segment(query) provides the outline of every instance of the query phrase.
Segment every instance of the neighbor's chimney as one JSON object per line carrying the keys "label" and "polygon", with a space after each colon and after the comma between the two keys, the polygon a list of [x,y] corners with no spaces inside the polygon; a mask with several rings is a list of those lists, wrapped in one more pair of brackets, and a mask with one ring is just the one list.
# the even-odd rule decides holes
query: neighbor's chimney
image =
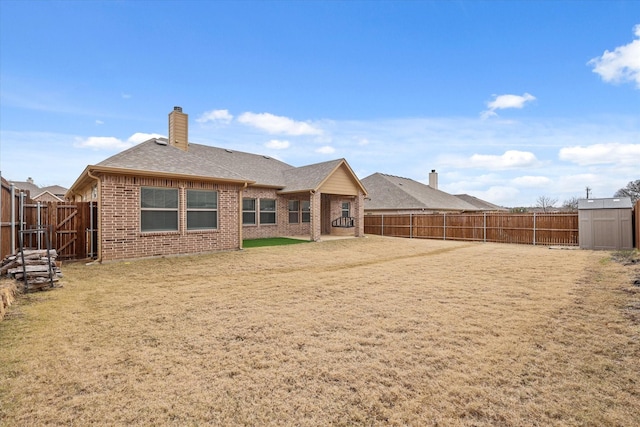
{"label": "neighbor's chimney", "polygon": [[173,111],[169,115],[169,144],[185,151],[188,151],[188,115],[182,112],[182,108],[178,106],[175,106]]}
{"label": "neighbor's chimney", "polygon": [[429,186],[433,188],[434,189],[438,189],[438,175],[435,169],[431,171],[429,175]]}

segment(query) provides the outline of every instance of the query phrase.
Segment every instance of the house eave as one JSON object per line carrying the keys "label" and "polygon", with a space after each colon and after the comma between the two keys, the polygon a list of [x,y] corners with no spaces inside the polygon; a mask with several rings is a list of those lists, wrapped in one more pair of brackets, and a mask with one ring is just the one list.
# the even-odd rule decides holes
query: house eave
{"label": "house eave", "polygon": [[133,176],[158,177],[170,179],[176,179],[192,181],[209,182],[215,182],[231,184],[246,185],[251,185],[256,183],[253,181],[232,179],[208,176],[175,173],[159,171],[140,170],[136,169],[108,167],[106,166],[88,165],[79,177],[65,194],[65,197],[69,197],[78,189],[83,187],[93,180],[88,174],[107,174]]}

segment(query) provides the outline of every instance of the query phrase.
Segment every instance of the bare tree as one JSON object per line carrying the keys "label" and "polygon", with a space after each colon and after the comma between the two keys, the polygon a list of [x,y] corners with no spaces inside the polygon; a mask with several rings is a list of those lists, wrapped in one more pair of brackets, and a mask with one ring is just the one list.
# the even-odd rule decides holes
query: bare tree
{"label": "bare tree", "polygon": [[618,190],[614,195],[614,197],[630,197],[634,205],[637,200],[640,200],[640,178],[639,180],[631,181],[627,184],[627,186]]}
{"label": "bare tree", "polygon": [[578,209],[578,202],[579,198],[574,196],[567,199],[562,203],[562,208],[569,211],[577,211]]}
{"label": "bare tree", "polygon": [[544,196],[538,196],[536,203],[536,207],[540,208],[544,213],[549,212],[550,209],[556,204],[558,200],[557,199],[542,195]]}

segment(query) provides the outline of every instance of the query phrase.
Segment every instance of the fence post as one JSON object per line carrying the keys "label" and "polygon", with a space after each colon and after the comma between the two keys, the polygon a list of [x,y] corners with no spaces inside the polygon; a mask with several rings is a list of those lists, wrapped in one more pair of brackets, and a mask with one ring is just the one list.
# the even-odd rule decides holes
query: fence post
{"label": "fence post", "polygon": [[16,254],[16,235],[15,200],[15,185],[11,184],[10,190],[10,194],[11,198],[10,205],[11,212],[10,219],[10,229],[11,234],[10,238],[11,242],[11,254]]}
{"label": "fence post", "polygon": [[535,247],[536,243],[536,212],[534,212],[533,215],[533,244]]}
{"label": "fence post", "polygon": [[412,215],[410,212],[410,222],[409,226],[410,230],[410,238],[414,237],[413,236],[413,232],[412,219]]}
{"label": "fence post", "polygon": [[486,237],[487,239],[486,232],[486,211],[484,211],[483,214],[483,242],[486,243]]}
{"label": "fence post", "polygon": [[[38,201],[36,207],[36,214],[37,218],[36,223],[36,227],[37,229],[41,229],[41,203],[42,202]],[[41,233],[37,233],[37,248],[41,250],[42,241],[42,237]]]}
{"label": "fence post", "polygon": [[447,212],[443,213],[443,240],[446,240],[446,213]]}
{"label": "fence post", "polygon": [[381,236],[384,236],[384,214],[381,214]]}

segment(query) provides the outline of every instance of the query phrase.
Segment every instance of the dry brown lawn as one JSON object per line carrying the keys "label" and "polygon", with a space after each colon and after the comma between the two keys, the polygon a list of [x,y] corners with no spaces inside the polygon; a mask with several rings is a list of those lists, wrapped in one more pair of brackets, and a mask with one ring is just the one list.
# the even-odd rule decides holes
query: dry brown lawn
{"label": "dry brown lawn", "polygon": [[285,425],[308,426],[327,425],[554,426],[633,426],[640,420],[640,287],[632,285],[640,267],[611,262],[610,253],[523,246],[371,237],[185,257],[146,260],[90,266],[66,264],[64,288],[24,297],[0,324],[0,425]]}

